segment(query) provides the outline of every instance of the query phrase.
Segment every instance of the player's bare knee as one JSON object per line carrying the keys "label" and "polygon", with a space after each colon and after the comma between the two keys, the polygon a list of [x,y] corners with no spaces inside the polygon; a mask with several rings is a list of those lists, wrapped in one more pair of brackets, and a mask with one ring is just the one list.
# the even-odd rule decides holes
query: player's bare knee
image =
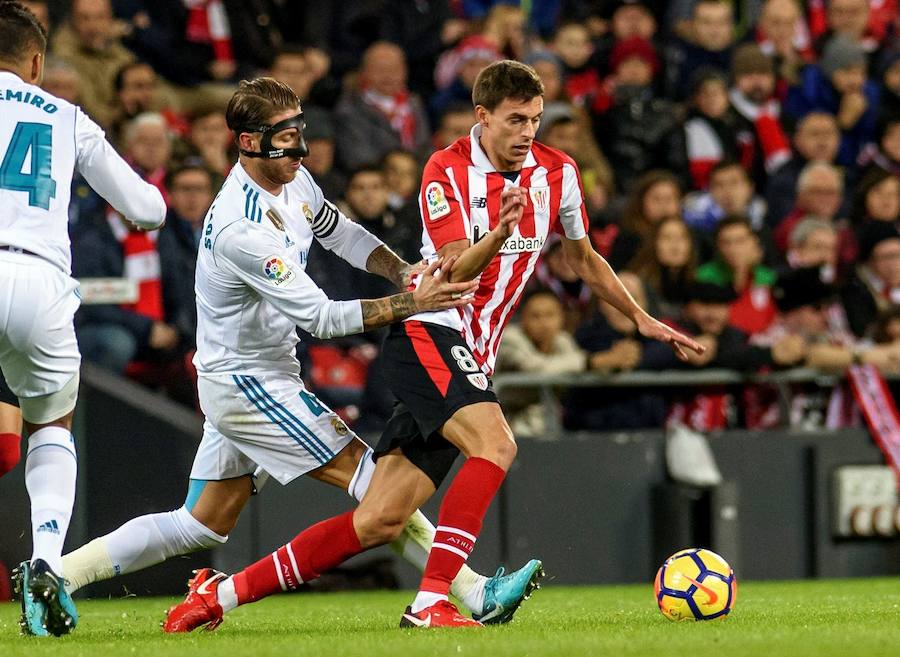
{"label": "player's bare knee", "polygon": [[402,512],[389,509],[381,509],[375,510],[361,507],[354,512],[354,526],[361,544],[366,548],[390,543],[400,536],[405,526],[407,519]]}
{"label": "player's bare knee", "polygon": [[488,453],[485,457],[486,458],[505,470],[508,470],[517,455],[517,446],[511,435],[501,437],[496,440],[489,446]]}

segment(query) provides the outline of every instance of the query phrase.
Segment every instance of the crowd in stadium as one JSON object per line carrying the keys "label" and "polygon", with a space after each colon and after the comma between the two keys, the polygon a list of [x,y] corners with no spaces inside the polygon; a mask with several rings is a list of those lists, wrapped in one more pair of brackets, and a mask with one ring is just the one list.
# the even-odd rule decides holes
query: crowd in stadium
{"label": "crowd in stadium", "polygon": [[[75,319],[83,357],[194,405],[194,263],[203,217],[238,154],[223,111],[239,79],[267,74],[289,84],[302,100],[310,154],[303,163],[328,197],[412,263],[421,247],[420,170],[429,154],[468,134],[474,122],[470,90],[479,71],[492,61],[510,57],[533,65],[545,85],[544,112],[537,139],[569,154],[579,165],[590,217],[590,238],[646,308],[699,338],[708,351],[680,364],[668,348],[642,339],[619,312],[597,300],[567,266],[558,246],[548,242],[530,290],[500,352],[499,371],[561,372],[725,368],[746,372],[803,366],[839,373],[852,363],[870,363],[886,374],[900,372],[900,24],[896,0],[685,0],[674,1],[534,0],[520,3],[483,0],[346,0],[327,2],[204,0],[25,1],[51,32],[44,88],[85,108],[144,179],[159,187],[170,207],[166,225],[158,234],[134,231],[80,180],[75,180],[70,217],[74,276],[136,278],[140,295],[133,305],[84,305]],[[741,391],[693,390],[680,398],[654,389],[575,390],[563,396],[567,428],[600,430],[657,427],[674,417],[704,431],[729,426],[768,427],[784,421],[772,389],[754,384]],[[392,402],[378,362],[379,334],[334,341],[306,341],[304,360],[311,388],[361,430],[376,430],[390,414]],[[306,270],[333,299],[381,297],[391,285],[314,246]],[[838,426],[854,421],[850,394],[838,389],[795,389],[790,419],[793,424]],[[509,398],[513,427],[521,435],[540,435],[546,418],[526,395]]]}

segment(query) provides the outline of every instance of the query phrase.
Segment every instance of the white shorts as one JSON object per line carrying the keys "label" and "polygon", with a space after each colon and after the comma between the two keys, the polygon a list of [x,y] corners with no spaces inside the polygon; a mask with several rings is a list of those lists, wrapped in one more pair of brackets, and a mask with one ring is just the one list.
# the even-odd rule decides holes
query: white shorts
{"label": "white shorts", "polygon": [[[32,422],[50,421],[74,409],[76,396],[67,388],[65,400],[54,399],[54,394],[64,389],[79,372],[81,359],[73,325],[73,317],[80,304],[75,280],[47,261],[37,257],[0,250],[0,363],[0,367],[10,389],[21,400],[52,395],[46,399],[58,416],[44,419],[25,418]],[[26,405],[34,408],[34,403],[23,402],[23,413]],[[32,400],[40,406],[40,400]]]}
{"label": "white shorts", "polygon": [[198,384],[200,406],[205,415],[204,432],[189,478],[203,480],[222,480],[254,473],[258,467],[283,484],[330,462],[355,436],[338,416],[307,390],[298,375],[286,373],[200,376]]}

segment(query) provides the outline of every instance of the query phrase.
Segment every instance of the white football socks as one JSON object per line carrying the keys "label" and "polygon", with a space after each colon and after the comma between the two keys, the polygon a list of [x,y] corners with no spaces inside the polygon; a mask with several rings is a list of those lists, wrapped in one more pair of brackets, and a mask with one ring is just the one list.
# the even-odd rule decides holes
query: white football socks
{"label": "white football socks", "polygon": [[238,599],[232,575],[220,583],[216,591],[217,600],[223,610],[223,613],[226,613],[238,606]]}
{"label": "white football socks", "polygon": [[32,562],[37,559],[43,559],[58,576],[63,577],[61,558],[62,548],[71,518],[75,495],[77,468],[74,442],[71,432],[61,427],[49,426],[38,430],[29,437],[25,469],[25,481],[30,500],[33,544]]}
{"label": "white football socks", "polygon": [[[420,571],[424,571],[435,533],[435,527],[420,510],[416,510],[408,521],[401,536],[389,545],[392,550]],[[484,587],[488,578],[479,574],[464,564],[451,584],[451,593],[461,601],[471,612],[478,614],[482,612],[484,601]],[[371,448],[362,458],[348,489],[351,495],[361,501],[369,485],[375,466]]]}
{"label": "white football socks", "polygon": [[216,534],[193,517],[184,506],[176,511],[146,515],[131,520],[109,534],[94,540],[62,558],[69,582],[67,590],[72,592],[88,584],[118,575],[137,571],[162,562],[172,557],[215,547],[226,542],[228,537]]}

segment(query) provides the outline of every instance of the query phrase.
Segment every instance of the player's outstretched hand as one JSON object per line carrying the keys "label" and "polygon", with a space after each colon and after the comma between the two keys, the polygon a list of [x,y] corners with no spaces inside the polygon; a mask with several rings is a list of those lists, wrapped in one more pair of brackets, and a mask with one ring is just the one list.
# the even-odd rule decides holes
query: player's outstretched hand
{"label": "player's outstretched hand", "polygon": [[420,284],[413,294],[417,309],[421,311],[429,311],[462,306],[470,303],[472,297],[478,286],[477,281],[468,281],[453,283],[448,281],[449,273],[458,256],[453,256],[447,259],[439,258],[428,265],[422,273]]}
{"label": "player's outstretched hand", "polygon": [[679,360],[686,362],[689,360],[685,348],[689,349],[698,354],[702,354],[706,351],[705,347],[693,339],[675,330],[650,316],[646,316],[646,319],[638,322],[638,329],[640,333],[646,337],[667,343],[671,346]]}
{"label": "player's outstretched hand", "polygon": [[497,230],[501,231],[504,238],[509,237],[522,218],[525,205],[527,201],[526,190],[521,187],[512,187],[504,190],[501,194],[501,202]]}

